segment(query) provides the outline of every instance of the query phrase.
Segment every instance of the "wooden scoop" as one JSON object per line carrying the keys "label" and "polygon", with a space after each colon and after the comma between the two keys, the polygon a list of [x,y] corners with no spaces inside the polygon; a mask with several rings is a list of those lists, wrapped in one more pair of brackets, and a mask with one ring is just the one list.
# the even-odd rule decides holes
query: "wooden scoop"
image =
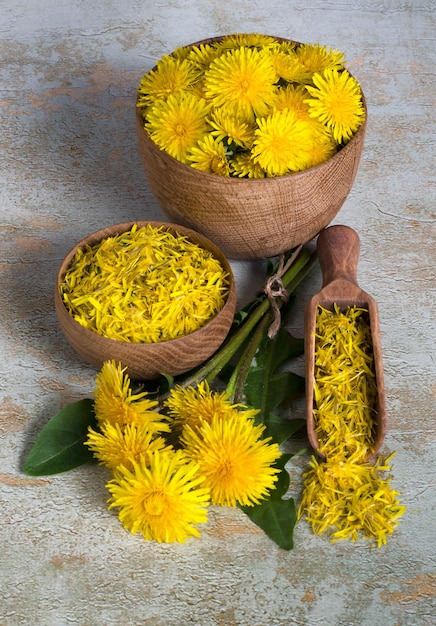
{"label": "wooden scoop", "polygon": [[375,429],[373,455],[379,450],[385,437],[387,423],[379,321],[376,303],[373,298],[362,290],[357,283],[357,265],[360,248],[359,236],[352,228],[342,225],[336,225],[327,228],[318,236],[317,250],[323,277],[322,289],[309,300],[305,313],[305,347],[306,381],[307,431],[310,443],[319,456],[326,456],[318,450],[319,444],[314,422],[313,409],[315,354],[315,333],[317,308],[319,304],[328,310],[332,310],[335,302],[343,312],[349,306],[358,306],[368,310],[374,358],[374,365],[377,390]]}

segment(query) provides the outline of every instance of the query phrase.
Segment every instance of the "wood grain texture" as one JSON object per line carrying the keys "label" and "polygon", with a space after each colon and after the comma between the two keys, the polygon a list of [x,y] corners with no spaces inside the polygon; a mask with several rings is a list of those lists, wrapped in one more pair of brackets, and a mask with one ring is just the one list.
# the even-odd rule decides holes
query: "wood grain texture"
{"label": "wood grain texture", "polygon": [[314,405],[315,340],[316,320],[318,305],[332,311],[334,304],[338,305],[341,311],[345,311],[348,306],[362,307],[368,310],[374,360],[374,371],[376,380],[377,394],[374,407],[376,414],[375,420],[376,428],[374,435],[373,455],[379,452],[385,438],[387,427],[387,420],[380,325],[377,305],[374,298],[360,288],[357,282],[357,269],[360,247],[360,239],[355,229],[342,225],[334,225],[323,230],[317,239],[317,250],[323,278],[322,289],[311,297],[307,305],[305,315],[305,353],[306,375],[306,413],[308,438],[313,448],[324,459],[325,455],[318,450],[319,445],[313,411]]}
{"label": "wood grain texture", "polygon": [[[90,364],[100,367],[104,361],[111,360],[119,361],[133,380],[152,380],[164,373],[174,376],[187,372],[200,364],[212,355],[222,344],[228,333],[234,317],[236,302],[236,290],[232,270],[227,260],[220,250],[204,236],[180,225],[158,222],[137,221],[108,226],[91,234],[75,245],[62,262],[57,275],[54,299],[56,312],[61,329],[71,346]],[[192,242],[211,252],[220,262],[229,279],[229,292],[223,307],[215,317],[197,331],[176,339],[155,343],[134,343],[117,341],[98,334],[80,325],[70,314],[64,304],[61,296],[60,285],[78,249],[93,245],[106,238],[115,236],[131,229],[134,223],[140,228],[148,224],[156,228],[162,228],[176,235],[186,236]]]}

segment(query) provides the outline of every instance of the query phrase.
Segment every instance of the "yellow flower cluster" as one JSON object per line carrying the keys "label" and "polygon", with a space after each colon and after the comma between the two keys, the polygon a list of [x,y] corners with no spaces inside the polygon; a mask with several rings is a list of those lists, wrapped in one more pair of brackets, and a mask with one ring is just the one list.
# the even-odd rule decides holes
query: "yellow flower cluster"
{"label": "yellow flower cluster", "polygon": [[231,506],[239,505],[250,506],[257,504],[268,495],[269,490],[273,488],[279,471],[274,464],[281,455],[278,445],[270,442],[270,438],[263,438],[264,425],[255,425],[254,418],[258,410],[249,409],[242,404],[230,404],[228,394],[224,392],[220,394],[211,390],[206,382],[200,382],[197,387],[173,388],[166,404],[173,429],[180,433],[180,440],[188,457],[199,464],[200,472],[205,478],[205,484],[210,488],[211,504]]}
{"label": "yellow flower cluster", "polygon": [[223,176],[258,178],[280,176],[307,169],[327,160],[352,138],[364,120],[365,112],[360,86],[344,67],[344,54],[317,44],[300,44],[259,34],[240,34],[215,39],[207,43],[179,48],[159,60],[155,68],[143,76],[138,88],[138,105],[143,116],[145,130],[157,145],[178,160],[199,170]]}
{"label": "yellow flower cluster", "polygon": [[232,506],[239,504],[249,506],[259,503],[274,487],[279,471],[275,464],[281,455],[278,445],[263,437],[264,426],[254,424],[254,417],[257,412],[239,404],[231,404],[227,393],[212,392],[205,381],[194,388],[173,387],[165,404],[166,414],[158,413],[158,403],[148,398],[145,392],[133,394],[129,377],[119,363],[109,361],[104,363],[96,379],[95,410],[99,429],[88,429],[87,445],[98,461],[112,471],[112,479],[106,484],[111,496],[109,508],[118,509],[118,517],[125,528],[133,533],[140,532],[144,538],[162,542],[184,542],[188,537],[200,535],[198,525],[207,521],[207,511],[209,504]]}
{"label": "yellow flower cluster", "polygon": [[376,539],[379,547],[386,543],[387,536],[392,534],[405,510],[396,497],[400,495],[390,487],[390,478],[383,478],[382,473],[391,470],[389,463],[394,453],[384,461],[380,458],[373,464],[364,460],[373,452],[375,420],[374,416],[376,391],[371,335],[367,309],[349,306],[343,313],[336,303],[331,311],[318,306],[315,334],[314,413],[315,428],[319,443],[319,451],[325,455],[325,462],[320,462],[313,456],[309,468],[304,477],[303,494],[299,509],[300,518],[305,512],[315,534],[330,533],[332,542],[344,539],[358,540],[359,536]]}
{"label": "yellow flower cluster", "polygon": [[221,264],[209,251],[202,248],[183,236],[176,235],[163,228],[149,224],[139,229],[136,224],[127,232],[105,239],[94,245],[79,249],[65,275],[60,288],[64,304],[73,317],[83,326],[105,337],[119,341],[137,343],[155,343],[178,338],[193,332],[201,327],[214,317],[224,305],[229,289],[228,277]]}

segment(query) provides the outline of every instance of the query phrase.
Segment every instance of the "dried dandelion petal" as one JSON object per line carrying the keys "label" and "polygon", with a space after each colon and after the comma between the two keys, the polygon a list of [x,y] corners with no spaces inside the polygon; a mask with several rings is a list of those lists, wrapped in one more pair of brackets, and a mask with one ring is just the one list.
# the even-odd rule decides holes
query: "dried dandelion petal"
{"label": "dried dandelion petal", "polygon": [[78,250],[60,285],[61,294],[66,308],[78,323],[94,332],[111,339],[134,343],[153,343],[174,339],[194,332],[214,317],[224,305],[229,289],[229,278],[218,259],[209,251],[202,248],[185,237],[149,224],[139,228],[135,225],[127,232],[104,239],[97,244]]}
{"label": "dried dandelion petal", "polygon": [[398,493],[390,487],[390,477],[384,477],[382,473],[390,471],[390,461],[393,455],[383,461],[380,456],[374,464],[364,461],[373,450],[374,440],[376,387],[368,312],[365,308],[349,307],[343,313],[335,303],[332,312],[319,305],[317,312],[315,346],[314,420],[319,443],[319,450],[324,453],[326,460],[320,463],[313,455],[309,469],[304,475],[303,493],[298,513],[300,517],[305,513],[314,533],[319,534],[329,533],[331,542],[348,539],[355,541],[361,537],[376,539],[378,547],[385,545],[387,536],[393,533],[406,509],[397,499]]}
{"label": "dried dandelion petal", "polygon": [[330,461],[320,462],[313,456],[309,471],[304,474],[303,496],[299,508],[299,518],[305,513],[314,533],[320,535],[328,532],[331,542],[348,539],[355,541],[361,537],[376,539],[378,548],[386,543],[387,537],[393,533],[406,509],[397,498],[400,494],[390,487],[390,477],[383,477],[384,472],[390,471],[389,458],[384,461],[379,457],[374,465],[368,462],[360,463],[345,461]]}
{"label": "dried dandelion petal", "polygon": [[375,423],[375,403],[377,392],[374,369],[371,333],[366,309],[352,306],[342,313],[336,303],[332,312],[319,305],[317,312],[315,344],[314,420],[321,451],[329,460],[343,460],[352,457],[355,462],[365,459],[373,448]]}

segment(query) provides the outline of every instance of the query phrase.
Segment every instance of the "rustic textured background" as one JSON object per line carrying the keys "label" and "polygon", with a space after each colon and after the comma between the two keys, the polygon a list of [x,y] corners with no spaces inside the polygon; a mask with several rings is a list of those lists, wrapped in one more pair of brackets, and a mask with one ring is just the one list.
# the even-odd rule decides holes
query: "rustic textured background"
{"label": "rustic textured background", "polygon": [[[205,626],[342,625],[420,626],[434,623],[436,586],[435,403],[435,260],[434,115],[435,15],[432,0],[305,0],[177,0],[154,2],[147,0],[57,0],[3,0],[0,13],[0,243],[0,436],[0,625],[135,625],[166,626],[191,624]],[[238,510],[214,509],[201,538],[182,545],[157,545],[129,535],[106,509],[105,474],[101,468],[85,467],[64,475],[33,480],[22,473],[22,461],[41,426],[65,404],[91,394],[95,372],[72,352],[58,329],[53,307],[53,283],[60,260],[76,241],[99,227],[126,220],[163,217],[149,190],[140,165],[134,128],[135,89],[140,79],[163,53],[198,39],[237,31],[260,32],[336,47],[346,53],[349,68],[362,83],[369,107],[369,126],[363,159],[354,188],[335,222],[353,226],[362,237],[359,284],[379,301],[390,426],[383,452],[395,451],[393,483],[408,511],[387,546],[378,550],[367,542],[330,544],[326,538],[313,537],[305,521],[296,526],[294,551],[281,551]],[[262,278],[263,263],[234,263],[242,300]],[[301,335],[303,302],[321,285],[318,270],[305,285],[292,324]],[[298,500],[301,474],[309,458],[307,454],[290,464],[291,494]]]}

